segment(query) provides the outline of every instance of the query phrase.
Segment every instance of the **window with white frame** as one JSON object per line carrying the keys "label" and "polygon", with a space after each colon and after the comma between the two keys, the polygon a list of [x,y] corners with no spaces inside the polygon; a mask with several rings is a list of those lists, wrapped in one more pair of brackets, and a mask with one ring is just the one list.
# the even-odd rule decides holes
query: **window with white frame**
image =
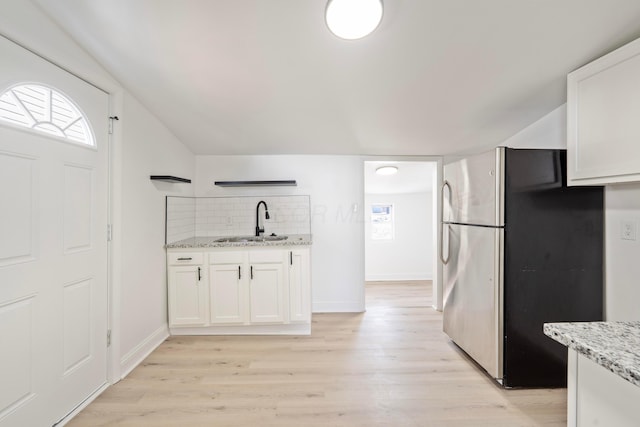
{"label": "window with white frame", "polygon": [[394,229],[393,206],[392,204],[371,204],[371,238],[374,240],[390,240],[394,239]]}
{"label": "window with white frame", "polygon": [[56,90],[49,87],[37,84],[19,84],[8,89],[0,95],[0,120],[18,126],[55,136],[73,142],[91,146],[95,146],[95,140],[88,122],[86,118],[72,100]]}

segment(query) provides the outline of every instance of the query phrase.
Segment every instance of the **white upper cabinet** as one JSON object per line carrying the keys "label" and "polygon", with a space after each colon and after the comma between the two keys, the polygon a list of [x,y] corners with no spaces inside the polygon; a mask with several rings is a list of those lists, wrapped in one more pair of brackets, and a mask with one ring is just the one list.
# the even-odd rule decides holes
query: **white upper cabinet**
{"label": "white upper cabinet", "polygon": [[592,185],[640,181],[640,38],[569,74],[568,79],[567,125],[568,137],[568,185]]}

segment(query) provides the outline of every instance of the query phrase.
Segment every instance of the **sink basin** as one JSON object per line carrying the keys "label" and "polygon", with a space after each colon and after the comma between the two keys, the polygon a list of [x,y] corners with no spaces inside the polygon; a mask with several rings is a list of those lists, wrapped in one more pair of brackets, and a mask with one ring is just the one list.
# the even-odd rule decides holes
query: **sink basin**
{"label": "sink basin", "polygon": [[279,241],[286,240],[289,236],[231,236],[229,237],[225,237],[215,240],[215,242],[226,243],[239,243],[256,242],[260,242]]}
{"label": "sink basin", "polygon": [[264,241],[278,241],[287,240],[288,238],[288,236],[264,236],[262,237]]}

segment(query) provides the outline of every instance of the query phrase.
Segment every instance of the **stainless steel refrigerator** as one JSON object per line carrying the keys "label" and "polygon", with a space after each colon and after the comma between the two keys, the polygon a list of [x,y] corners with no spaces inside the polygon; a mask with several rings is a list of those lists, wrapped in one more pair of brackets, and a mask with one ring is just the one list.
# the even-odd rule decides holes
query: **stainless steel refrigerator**
{"label": "stainless steel refrigerator", "polygon": [[442,244],[440,256],[444,265],[443,327],[448,336],[491,376],[506,387],[553,387],[566,385],[566,349],[543,334],[542,325],[546,322],[603,320],[603,210],[604,196],[602,187],[566,187],[566,152],[562,150],[520,150],[500,147],[489,152],[456,161],[444,166]]}

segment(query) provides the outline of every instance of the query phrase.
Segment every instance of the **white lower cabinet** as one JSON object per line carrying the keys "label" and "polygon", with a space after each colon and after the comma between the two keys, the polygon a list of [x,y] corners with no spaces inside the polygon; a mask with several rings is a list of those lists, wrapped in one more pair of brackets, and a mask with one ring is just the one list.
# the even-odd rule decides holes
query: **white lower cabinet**
{"label": "white lower cabinet", "polygon": [[290,319],[291,322],[309,322],[311,314],[311,307],[310,264],[309,249],[303,249],[301,250],[292,250],[288,251],[289,261],[289,268],[288,283]]}
{"label": "white lower cabinet", "polygon": [[249,252],[249,310],[251,323],[281,323],[286,321],[285,314],[285,305],[286,301],[284,293],[285,289],[284,265],[285,265],[284,259],[285,251],[278,250],[276,251],[253,251]]}
{"label": "white lower cabinet", "polygon": [[640,388],[573,350],[569,348],[568,379],[568,419],[567,426],[572,427],[594,427],[598,426],[635,427],[640,426],[640,415],[638,411],[638,404],[640,400]]}
{"label": "white lower cabinet", "polygon": [[202,253],[183,253],[181,254],[172,254],[168,258],[168,280],[169,324],[177,326],[202,326],[208,323],[207,309],[207,302],[208,290],[206,284],[205,272]]}
{"label": "white lower cabinet", "polygon": [[[183,266],[177,266],[170,263],[181,255],[180,250],[170,250],[168,254],[170,323],[171,334],[301,334],[310,333],[311,310],[310,285],[310,259],[309,248],[280,247],[272,248],[213,248],[202,252],[199,259],[204,261],[202,266],[188,266],[200,268],[191,272],[201,276],[189,276],[184,273],[178,273]],[[182,321],[183,317],[174,315],[172,311],[185,304],[177,300],[188,298],[193,306],[198,305],[199,321]],[[195,281],[199,277],[204,279],[197,281],[203,285],[198,289],[197,305],[194,289],[181,282]],[[183,289],[183,295],[176,293],[175,289]]]}
{"label": "white lower cabinet", "polygon": [[243,324],[248,322],[248,314],[245,301],[248,297],[248,291],[246,283],[246,277],[243,277],[243,266],[246,273],[246,252],[213,252],[209,254],[209,298],[210,320],[211,324]]}
{"label": "white lower cabinet", "polygon": [[209,282],[210,324],[238,324],[281,323],[285,321],[284,274],[284,251],[279,250],[259,250],[213,251],[209,253]]}

